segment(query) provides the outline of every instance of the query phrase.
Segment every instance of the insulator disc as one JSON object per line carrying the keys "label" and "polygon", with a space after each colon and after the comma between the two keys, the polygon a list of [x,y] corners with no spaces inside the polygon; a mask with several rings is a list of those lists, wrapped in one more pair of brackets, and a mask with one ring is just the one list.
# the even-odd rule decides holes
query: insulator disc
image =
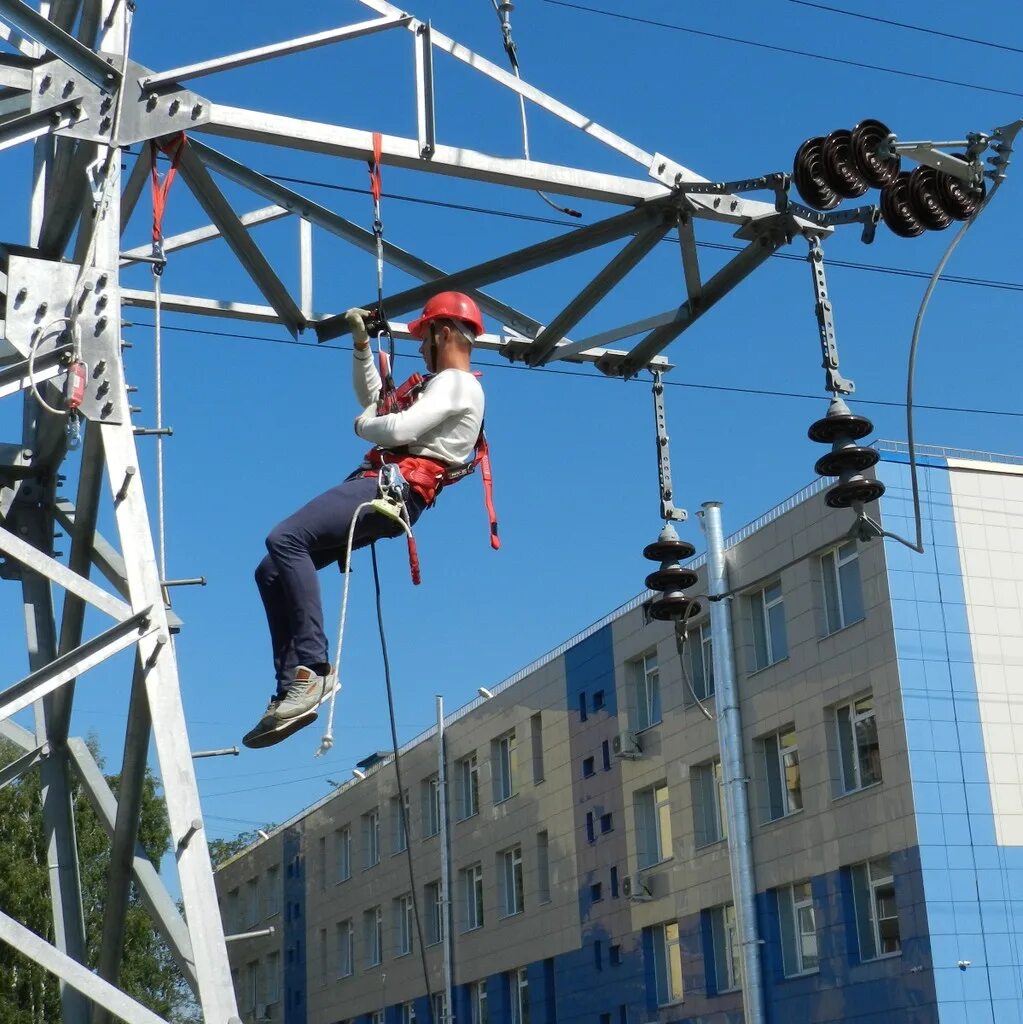
{"label": "insulator disc", "polygon": [[[964,182],[947,174],[939,172],[936,175],[935,185],[942,208],[952,217],[957,220],[966,220],[976,212],[986,193],[986,184],[982,181],[978,188],[972,188]],[[966,159],[965,154],[954,154],[962,159]]]}
{"label": "insulator disc", "polygon": [[793,168],[793,179],[799,194],[806,204],[819,210],[829,210],[838,205],[841,198],[827,181],[822,160],[823,138],[817,137],[805,141],[796,152]]}
{"label": "insulator disc", "polygon": [[649,607],[649,614],[652,619],[663,621],[676,621],[686,618],[691,618],[700,612],[700,603],[683,594],[677,593],[672,593],[652,601]]}
{"label": "insulator disc", "polygon": [[834,508],[847,508],[856,503],[866,504],[879,498],[886,492],[884,484],[876,480],[868,480],[860,478],[836,485],[827,492],[825,499],[828,506]]}
{"label": "insulator disc", "polygon": [[937,190],[937,172],[932,168],[925,166],[918,166],[911,172],[908,183],[909,201],[913,213],[925,228],[932,230],[945,230],[953,221],[952,214],[945,209]]}
{"label": "insulator disc", "polygon": [[871,421],[865,417],[849,413],[841,415],[827,416],[814,422],[807,431],[809,439],[816,442],[830,444],[839,439],[859,440],[873,432],[874,427]]}
{"label": "insulator disc", "polygon": [[851,445],[823,455],[815,464],[815,471],[822,476],[837,476],[850,471],[860,472],[877,464],[880,458],[879,452],[872,448]]}
{"label": "insulator disc", "polygon": [[824,138],[822,146],[822,161],[825,178],[829,186],[841,197],[849,199],[861,196],[868,190],[869,185],[855,164],[851,142],[851,131],[841,129],[833,132]]}
{"label": "insulator disc", "polygon": [[658,562],[676,562],[685,560],[693,556],[696,550],[693,545],[682,540],[659,540],[646,546],[643,550],[643,556],[650,560]]}
{"label": "insulator disc", "polygon": [[860,176],[872,188],[882,188],[892,182],[899,176],[901,161],[897,155],[889,158],[880,158],[876,148],[892,134],[885,124],[876,120],[868,119],[859,123],[851,132],[850,139],[853,159]]}
{"label": "insulator disc", "polygon": [[645,584],[650,590],[669,591],[682,590],[695,585],[698,580],[698,574],[693,571],[676,566],[672,566],[655,571],[646,577]]}
{"label": "insulator disc", "polygon": [[910,197],[909,181],[910,173],[904,172],[899,175],[895,182],[882,189],[880,206],[883,220],[896,235],[907,238],[919,236],[926,229],[917,216],[913,208]]}

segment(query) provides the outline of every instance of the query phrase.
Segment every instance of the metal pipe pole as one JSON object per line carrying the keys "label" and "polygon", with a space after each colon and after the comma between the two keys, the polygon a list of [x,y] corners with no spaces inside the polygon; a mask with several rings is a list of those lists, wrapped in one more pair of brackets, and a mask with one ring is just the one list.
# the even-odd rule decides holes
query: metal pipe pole
{"label": "metal pipe pole", "polygon": [[441,925],[443,944],[443,965],[445,1000],[447,1021],[433,1024],[448,1024],[453,1018],[452,990],[453,986],[452,969],[452,938],[451,903],[449,887],[450,861],[450,836],[447,791],[447,781],[443,696],[436,695],[437,719],[438,779],[438,800],[440,805],[441,893]]}
{"label": "metal pipe pole", "polygon": [[[741,946],[741,968],[744,997],[744,1017],[746,1024],[765,1024],[765,1011],[755,899],[756,893],[748,803],[747,778],[744,761],[729,598],[710,602],[718,738],[725,792],[729,859],[734,903]],[[707,588],[709,596],[724,595],[728,590],[720,502],[705,502],[699,515],[707,541]]]}

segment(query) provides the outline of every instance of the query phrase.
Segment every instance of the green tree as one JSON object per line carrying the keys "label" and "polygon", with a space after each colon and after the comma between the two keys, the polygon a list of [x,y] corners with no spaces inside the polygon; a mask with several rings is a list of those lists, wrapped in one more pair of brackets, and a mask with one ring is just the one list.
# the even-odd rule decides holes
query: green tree
{"label": "green tree", "polygon": [[264,825],[259,829],[241,832],[236,836],[230,839],[217,838],[209,841],[208,846],[214,871],[237,853],[261,839],[260,832],[268,833],[276,826],[268,823]]}
{"label": "green tree", "polygon": [[[34,770],[0,791],[0,909],[52,943],[53,934],[39,776]],[[187,1001],[187,989],[166,946],[132,886],[126,922],[124,955],[119,982],[121,989],[164,1018],[177,1015]],[[0,944],[0,1024],[56,1024],[62,1019],[57,978],[6,944]],[[94,965],[100,944],[109,864],[109,840],[80,786],[74,784],[73,795],[89,965]],[[157,780],[146,770],[139,838],[150,860],[157,866],[170,847],[170,832]],[[6,741],[0,741],[0,764],[7,764],[21,753]],[[117,792],[118,776],[107,776],[112,789]],[[90,740],[89,746],[101,764],[95,741]]]}

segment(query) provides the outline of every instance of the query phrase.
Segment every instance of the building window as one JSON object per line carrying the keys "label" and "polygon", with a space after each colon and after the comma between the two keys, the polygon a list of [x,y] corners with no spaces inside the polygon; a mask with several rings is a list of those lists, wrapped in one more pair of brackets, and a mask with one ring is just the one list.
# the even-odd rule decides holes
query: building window
{"label": "building window", "polygon": [[414,925],[413,912],[413,902],[410,894],[405,894],[393,901],[395,936],[395,949],[394,956],[399,957],[411,953],[413,944],[412,938]]}
{"label": "building window", "polygon": [[531,747],[532,758],[533,778],[534,785],[542,783],[545,777],[544,760],[542,717],[540,712],[531,716],[530,723]]}
{"label": "building window", "polygon": [[280,955],[277,951],[268,953],[264,978],[264,995],[263,1000],[268,1006],[277,1003],[280,998],[279,982],[281,976]]}
{"label": "building window", "polygon": [[593,843],[595,839],[594,817],[593,812],[587,812],[585,822],[585,828],[587,840],[589,843]]}
{"label": "building window", "polygon": [[679,936],[679,928],[677,922],[670,922],[653,928],[652,932],[654,952],[654,973],[657,1004],[663,1006],[683,1001],[684,995],[681,950]]}
{"label": "building window", "polygon": [[848,793],[881,782],[881,766],[876,718],[872,693],[835,709],[843,792]]}
{"label": "building window", "polygon": [[900,953],[901,943],[893,877],[889,857],[885,856],[851,867],[851,871],[861,962]]}
{"label": "building window", "polygon": [[862,587],[856,543],[851,541],[824,554],[821,558],[821,564],[826,622],[826,633],[831,634],[865,617]]}
{"label": "building window", "polygon": [[582,763],[582,771],[583,777],[589,777],[595,775],[595,761],[593,756],[585,757]]}
{"label": "building window", "polygon": [[740,945],[734,904],[730,903],[710,910],[711,929],[717,993],[738,989],[741,985],[740,961]]}
{"label": "building window", "polygon": [[805,881],[776,890],[782,943],[783,965],[785,976],[792,976],[814,972],[818,970],[818,949],[814,907],[810,883]]}
{"label": "building window", "polygon": [[799,755],[795,730],[788,728],[766,737],[761,741],[764,757],[769,820],[775,820],[803,809]]}
{"label": "building window", "polygon": [[440,881],[429,883],[424,887],[424,899],[426,915],[425,941],[427,945],[432,945],[440,942],[443,937],[443,909],[441,888]]}
{"label": "building window", "polygon": [[325,891],[327,876],[327,836],[319,836],[317,847],[317,873],[319,877],[319,888]]}
{"label": "building window", "polygon": [[380,965],[382,961],[383,937],[383,916],[381,907],[377,906],[364,911],[364,939],[366,962],[366,967],[372,967]]}
{"label": "building window", "polygon": [[610,965],[617,966],[622,964],[622,958],[621,945],[617,943],[610,943],[608,950],[608,960]]}
{"label": "building window", "polygon": [[586,722],[588,718],[587,703],[587,697],[585,692],[580,692],[578,696],[579,717],[581,722]]}
{"label": "building window", "polygon": [[611,769],[611,759],[610,744],[608,740],[604,740],[602,743],[602,765],[604,770],[607,771]]}
{"label": "building window", "polygon": [[433,994],[432,1001],[433,1018],[434,1024],[446,1024],[448,1017],[446,998],[446,993],[442,991]]}
{"label": "building window", "polygon": [[401,1024],[415,1024],[416,1018],[415,1004],[412,1000],[402,1004],[401,1009]]}
{"label": "building window", "polygon": [[697,848],[711,844],[727,838],[727,818],[725,810],[724,791],[720,759],[714,761],[692,767],[690,773],[695,831],[695,844]]}
{"label": "building window", "polygon": [[501,852],[497,855],[501,893],[501,903],[503,910],[503,916],[507,917],[522,913],[524,909],[523,874],[521,847],[517,846]]}
{"label": "building window", "polygon": [[634,801],[636,820],[637,846],[637,866],[642,869],[673,857],[670,806],[667,784],[662,783],[637,793]]}
{"label": "building window", "polygon": [[549,859],[549,845],[548,832],[544,830],[536,834],[538,900],[540,904],[550,902],[551,898]]}
{"label": "building window", "polygon": [[243,1003],[247,1009],[254,1009],[256,1005],[258,986],[259,966],[258,961],[251,961],[246,966],[246,983]]}
{"label": "building window", "polygon": [[754,666],[757,671],[788,657],[788,652],[782,589],[779,580],[748,597],[752,620],[754,645]]}
{"label": "building window", "polygon": [[590,894],[591,902],[598,902],[603,899],[602,890],[602,882],[591,883],[590,890]]}
{"label": "building window", "polygon": [[471,1024],[489,1024],[489,1012],[487,998],[487,983],[484,978],[470,985]]}
{"label": "building window", "polygon": [[510,798],[515,792],[515,784],[517,776],[517,753],[515,731],[511,730],[496,739],[492,743],[492,750],[494,802],[499,803]]}
{"label": "building window", "polygon": [[380,857],[380,819],[379,810],[375,808],[362,816],[364,860],[364,867],[369,868],[379,863]]}
{"label": "building window", "polygon": [[370,1016],[370,1024],[385,1024],[385,1012],[381,1009],[373,1012]]}
{"label": "building window", "polygon": [[470,931],[484,926],[483,883],[483,873],[481,864],[477,863],[466,868],[461,872],[465,911],[464,931]]}
{"label": "building window", "polygon": [[409,814],[409,797],[407,789],[402,795],[403,799],[396,795],[390,799],[391,837],[391,849],[392,855],[404,852],[408,846],[408,838],[406,825]]}
{"label": "building window", "polygon": [[354,927],[352,919],[348,919],[337,924],[336,928],[337,948],[338,952],[337,969],[339,978],[345,978],[353,975],[355,958],[354,947]]}
{"label": "building window", "polygon": [[527,969],[523,967],[511,973],[510,983],[511,1011],[511,1024],[530,1024],[530,1011]]}
{"label": "building window", "polygon": [[610,832],[613,830],[613,817],[611,812],[600,814],[600,831],[602,835]]}
{"label": "building window", "polygon": [[274,865],[268,868],[265,891],[265,917],[271,917],[279,913],[281,908],[281,894],[280,869],[279,865]]}
{"label": "building window", "polygon": [[435,836],[440,833],[441,821],[440,792],[438,775],[435,775],[423,780],[421,787],[421,796],[423,831],[424,838]]}
{"label": "building window", "polygon": [[592,704],[594,712],[601,710],[605,707],[605,694],[604,690],[598,690],[594,692],[592,699]]}
{"label": "building window", "polygon": [[683,693],[683,704],[692,705],[697,699],[702,701],[713,696],[714,692],[713,646],[710,624],[705,622],[698,628],[692,629],[689,634],[689,660],[692,688],[692,692]]}
{"label": "building window", "polygon": [[632,681],[636,719],[636,730],[639,731],[660,723],[662,717],[659,672],[656,651],[652,651],[629,664],[629,674]]}
{"label": "building window", "polygon": [[258,923],[260,907],[258,878],[252,878],[246,883],[245,892],[245,902],[244,907],[245,911],[244,924],[249,927],[254,926]]}
{"label": "building window", "polygon": [[335,881],[339,883],[350,879],[352,874],[352,832],[349,824],[335,831]]}
{"label": "building window", "polygon": [[456,767],[458,786],[459,820],[464,820],[479,813],[479,781],[477,756],[475,752],[458,761]]}

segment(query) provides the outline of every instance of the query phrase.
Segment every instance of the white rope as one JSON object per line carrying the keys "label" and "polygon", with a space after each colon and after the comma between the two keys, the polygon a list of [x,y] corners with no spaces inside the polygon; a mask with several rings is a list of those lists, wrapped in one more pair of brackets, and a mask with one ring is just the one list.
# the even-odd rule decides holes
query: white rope
{"label": "white rope", "polygon": [[159,564],[161,582],[167,580],[165,523],[163,427],[162,364],[161,305],[161,275],[158,268],[154,263],[153,268],[154,296],[154,349],[155,371],[155,415],[156,441],[156,475]]}
{"label": "white rope", "polygon": [[[347,542],[344,573],[345,577],[344,581],[334,668],[335,685],[330,696],[326,728],[315,756],[320,757],[327,753],[333,747],[333,726],[336,698],[340,688],[340,669],[349,593],[351,570],[352,546],[356,526],[363,510],[376,508],[374,503],[378,498],[358,505],[352,518]],[[407,508],[403,499],[395,502],[400,507],[402,518],[399,523],[410,540],[413,536]]]}

